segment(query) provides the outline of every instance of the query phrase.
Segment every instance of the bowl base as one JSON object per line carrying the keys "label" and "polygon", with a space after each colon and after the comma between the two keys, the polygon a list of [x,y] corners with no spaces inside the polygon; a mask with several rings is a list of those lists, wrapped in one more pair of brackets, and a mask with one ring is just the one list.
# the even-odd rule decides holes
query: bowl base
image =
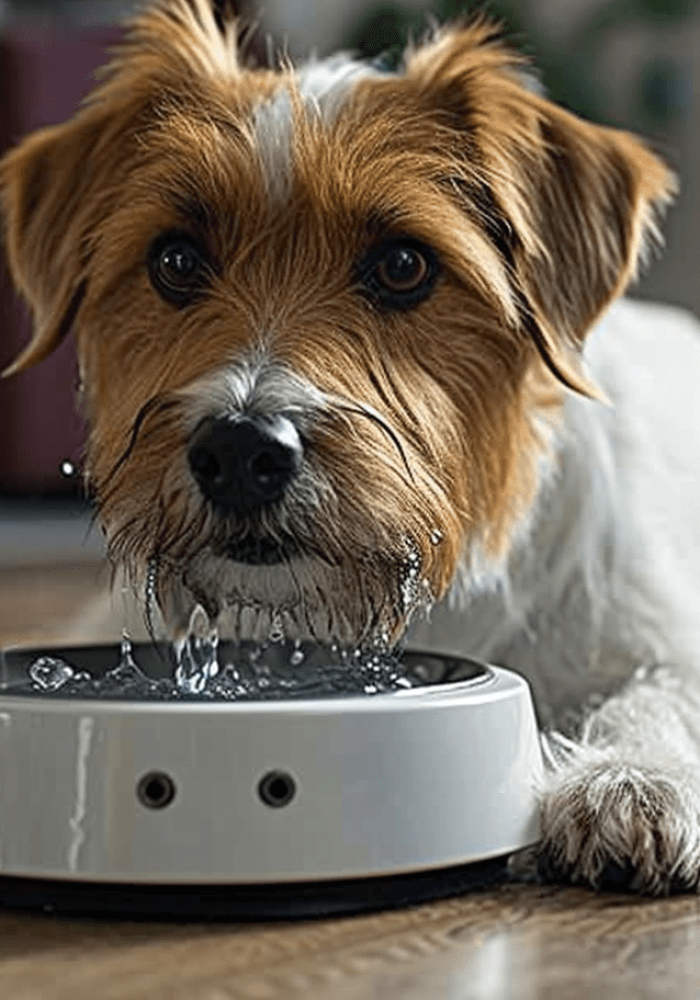
{"label": "bowl base", "polygon": [[131,884],[28,878],[13,876],[0,876],[0,906],[9,909],[36,910],[59,915],[165,921],[215,920],[228,921],[310,919],[394,909],[460,895],[507,879],[507,856],[445,868],[385,876],[272,884]]}

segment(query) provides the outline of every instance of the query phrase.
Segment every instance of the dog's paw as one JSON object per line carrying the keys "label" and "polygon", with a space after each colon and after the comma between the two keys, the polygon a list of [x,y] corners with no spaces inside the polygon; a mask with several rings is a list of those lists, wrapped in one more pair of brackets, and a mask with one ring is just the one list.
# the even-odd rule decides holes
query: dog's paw
{"label": "dog's paw", "polygon": [[698,891],[700,880],[700,800],[694,781],[682,773],[667,772],[652,766],[588,760],[566,767],[554,777],[542,803],[542,836],[537,857],[539,874],[545,880],[587,885],[597,889],[626,890],[655,895],[684,891]]}

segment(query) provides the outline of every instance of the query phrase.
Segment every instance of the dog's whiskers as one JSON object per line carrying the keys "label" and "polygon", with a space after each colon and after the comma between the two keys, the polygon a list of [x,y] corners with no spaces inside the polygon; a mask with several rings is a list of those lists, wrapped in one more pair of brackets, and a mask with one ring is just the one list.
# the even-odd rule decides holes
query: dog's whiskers
{"label": "dog's whiskers", "polygon": [[133,454],[145,423],[153,414],[163,414],[177,409],[181,404],[178,400],[169,396],[156,396],[149,399],[139,410],[133,422],[128,443],[126,447],[105,477],[99,485],[99,499],[103,499],[117,474],[127,463]]}
{"label": "dog's whiskers", "polygon": [[357,401],[350,401],[340,398],[336,398],[332,400],[337,410],[361,416],[378,426],[393,445],[400,457],[409,479],[414,483],[415,479],[404,447],[400,437],[382,414],[367,404]]}

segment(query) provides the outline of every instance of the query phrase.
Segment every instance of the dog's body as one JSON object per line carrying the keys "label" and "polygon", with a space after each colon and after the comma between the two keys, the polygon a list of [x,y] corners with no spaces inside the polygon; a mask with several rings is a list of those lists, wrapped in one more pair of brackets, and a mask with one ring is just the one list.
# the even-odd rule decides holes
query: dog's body
{"label": "dog's body", "polygon": [[[591,375],[609,397],[610,407],[573,396],[568,397],[549,479],[543,487],[528,531],[516,542],[508,560],[482,593],[465,599],[458,592],[434,608],[429,621],[419,624],[412,639],[417,645],[464,652],[515,668],[529,678],[543,723],[556,728],[547,741],[554,758],[544,813],[545,851],[540,844],[540,871],[576,881],[662,893],[677,888],[696,887],[700,854],[700,615],[700,526],[694,513],[700,500],[700,407],[695,386],[700,369],[700,323],[680,310],[625,300],[616,304],[588,338],[586,354]],[[558,737],[555,732],[576,734],[576,743]]]}
{"label": "dog's body", "polygon": [[700,476],[691,456],[700,454],[700,407],[694,382],[700,370],[700,323],[679,309],[621,299],[589,335],[585,353],[590,374],[609,399],[609,405],[568,394],[562,423],[556,434],[551,462],[525,532],[515,540],[507,560],[484,580],[480,593],[460,598],[460,586],[414,629],[413,641],[455,649],[509,665],[528,674],[544,721],[562,728],[589,699],[610,694],[638,669],[660,664],[693,665],[700,649],[700,521],[692,514],[700,500]]}
{"label": "dog's body", "polygon": [[199,605],[222,630],[259,638],[281,628],[291,637],[388,646],[400,640],[483,657],[523,671],[533,686],[543,727],[558,727],[545,743],[553,769],[543,796],[540,870],[547,876],[662,893],[700,883],[700,499],[700,407],[694,395],[700,369],[700,327],[681,311],[620,301],[675,186],[665,167],[634,137],[579,121],[538,94],[521,65],[484,22],[440,32],[391,75],[341,56],[295,70],[252,71],[240,66],[233,29],[203,0],[162,0],[141,15],[105,82],[75,120],[26,139],[1,164],[9,259],[15,280],[35,311],[35,336],[13,371],[40,360],[74,327],[90,429],[87,466],[114,561],[157,603],[169,633],[182,633]]}

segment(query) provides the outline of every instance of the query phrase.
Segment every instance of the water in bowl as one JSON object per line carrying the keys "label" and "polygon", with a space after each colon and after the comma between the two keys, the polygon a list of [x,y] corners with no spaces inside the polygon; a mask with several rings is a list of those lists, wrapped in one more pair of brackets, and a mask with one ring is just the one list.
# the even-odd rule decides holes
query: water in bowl
{"label": "water in bowl", "polygon": [[45,655],[36,658],[28,668],[29,680],[24,686],[27,693],[94,698],[239,701],[269,699],[330,697],[344,695],[370,695],[409,689],[418,681],[405,671],[398,656],[384,651],[343,649],[339,647],[319,647],[312,643],[295,642],[259,643],[247,641],[219,643],[214,632],[206,636],[188,635],[187,639],[161,651],[164,676],[155,676],[138,664],[141,647],[132,645],[126,635],[122,641],[117,662],[100,675],[80,667],[59,656]]}

